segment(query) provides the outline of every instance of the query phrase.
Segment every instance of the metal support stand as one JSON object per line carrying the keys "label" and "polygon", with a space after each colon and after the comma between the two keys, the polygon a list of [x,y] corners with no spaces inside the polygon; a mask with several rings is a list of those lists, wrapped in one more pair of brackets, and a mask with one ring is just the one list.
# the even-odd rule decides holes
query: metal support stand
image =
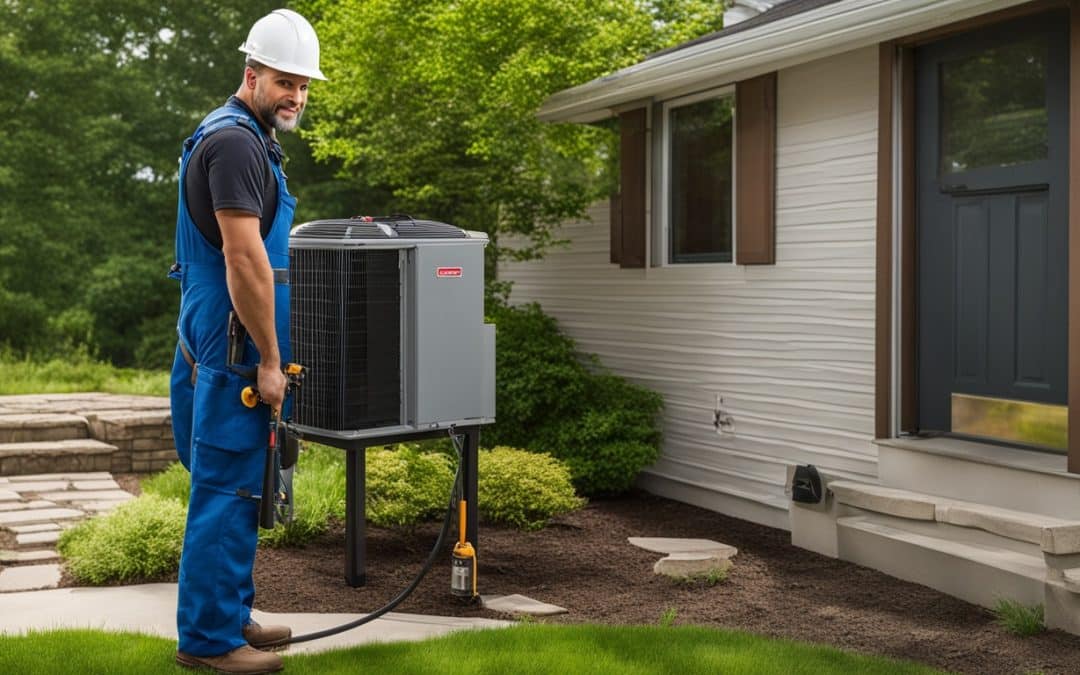
{"label": "metal support stand", "polygon": [[[349,587],[365,586],[366,551],[365,478],[365,447],[414,441],[446,436],[448,432],[443,429],[408,434],[344,440],[339,438],[310,433],[303,433],[304,439],[344,449],[346,456],[346,530],[344,578]],[[467,503],[466,514],[467,519],[466,538],[478,551],[478,474],[477,469],[480,426],[456,427],[456,434],[461,437],[463,495]]]}

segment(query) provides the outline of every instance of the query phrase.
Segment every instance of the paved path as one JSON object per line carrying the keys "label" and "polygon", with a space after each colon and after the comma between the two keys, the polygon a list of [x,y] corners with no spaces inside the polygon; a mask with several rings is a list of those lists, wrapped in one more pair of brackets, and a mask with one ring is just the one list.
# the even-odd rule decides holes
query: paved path
{"label": "paved path", "polygon": [[82,473],[70,472],[0,477],[0,530],[4,535],[0,542],[0,593],[14,592],[56,587],[60,579],[59,556],[54,546],[63,529],[94,514],[108,511],[135,497],[122,489],[108,472]]}
{"label": "paved path", "polygon": [[[176,584],[161,583],[121,587],[72,588],[0,594],[0,634],[21,634],[33,629],[74,628],[89,628],[112,631],[131,631],[175,639]],[[441,617],[398,613],[389,613],[368,624],[331,637],[290,646],[288,653],[315,652],[375,642],[422,640],[463,629],[508,627],[512,622],[478,618]],[[359,618],[364,614],[319,614],[315,613],[273,614],[255,610],[254,618],[263,624],[279,623],[291,626],[295,636],[339,625]]]}

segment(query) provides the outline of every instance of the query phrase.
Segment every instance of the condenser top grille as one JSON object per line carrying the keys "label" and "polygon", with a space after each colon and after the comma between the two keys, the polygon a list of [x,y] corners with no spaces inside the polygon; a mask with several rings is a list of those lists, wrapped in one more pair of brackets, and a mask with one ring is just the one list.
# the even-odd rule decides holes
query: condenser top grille
{"label": "condenser top grille", "polygon": [[381,217],[370,219],[355,218],[345,219],[319,220],[303,224],[294,230],[290,236],[295,240],[334,240],[343,241],[413,239],[454,239],[467,238],[468,234],[464,230],[445,223],[394,216]]}

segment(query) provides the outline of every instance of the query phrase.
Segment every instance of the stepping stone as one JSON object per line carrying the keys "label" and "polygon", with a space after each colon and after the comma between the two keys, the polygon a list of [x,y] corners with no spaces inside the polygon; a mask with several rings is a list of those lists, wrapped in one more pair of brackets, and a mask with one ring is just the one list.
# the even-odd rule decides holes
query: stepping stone
{"label": "stepping stone", "polygon": [[21,500],[21,496],[16,492],[4,489],[0,489],[0,502],[13,501]]}
{"label": "stepping stone", "polygon": [[0,512],[0,526],[15,524],[29,524],[85,517],[85,513],[80,510],[65,508],[57,508],[55,509],[33,509],[21,511]]}
{"label": "stepping stone", "polygon": [[103,480],[113,479],[109,472],[68,472],[66,473],[56,473],[29,475],[10,476],[7,480],[13,483],[26,482],[51,481],[63,480],[66,481],[80,481]]}
{"label": "stepping stone", "polygon": [[40,523],[42,524],[22,525],[17,525],[9,526],[7,529],[17,534],[21,534],[37,532],[60,530],[60,526],[54,523]]}
{"label": "stepping stone", "polygon": [[62,490],[66,490],[69,485],[69,481],[37,481],[35,482],[22,482],[12,483],[8,488],[21,494],[30,493],[38,493]]}
{"label": "stepping stone", "polygon": [[82,416],[70,414],[24,412],[20,414],[0,416],[0,442],[12,443],[17,442],[66,440],[87,437],[87,420]]}
{"label": "stepping stone", "polygon": [[119,484],[114,480],[110,479],[108,480],[99,480],[77,481],[73,481],[72,486],[75,490],[86,490],[90,491],[97,490],[105,490],[120,489]]}
{"label": "stepping stone", "polygon": [[47,588],[56,588],[60,582],[61,573],[59,564],[48,564],[46,565],[35,565],[7,568],[0,571],[0,592],[26,591]]}
{"label": "stepping stone", "polygon": [[54,550],[9,551],[5,550],[0,550],[0,563],[10,563],[42,561],[60,559],[60,554]]}
{"label": "stepping stone", "polygon": [[668,555],[676,553],[708,553],[717,555],[723,558],[731,558],[737,554],[737,548],[713,540],[703,539],[628,537],[629,544],[654,552]]}
{"label": "stepping stone", "polygon": [[57,506],[54,502],[45,500],[36,500],[28,502],[6,503],[0,503],[0,512],[9,512],[30,509],[49,508]]}
{"label": "stepping stone", "polygon": [[61,533],[59,529],[54,531],[49,531],[21,534],[16,535],[16,543],[20,546],[26,546],[38,544],[54,543],[58,540]]}
{"label": "stepping stone", "polygon": [[524,614],[542,616],[567,613],[567,609],[554,605],[538,601],[519,594],[505,596],[481,595],[481,606],[486,609],[509,614]]}
{"label": "stepping stone", "polygon": [[123,490],[118,489],[116,490],[94,491],[75,491],[53,492],[38,495],[44,499],[49,499],[58,502],[95,501],[126,501],[132,498],[132,494]]}
{"label": "stepping stone", "polygon": [[709,552],[681,552],[672,554],[658,561],[654,566],[654,573],[676,578],[688,578],[702,576],[716,572],[723,573],[731,568],[732,562],[729,558],[720,556]]}

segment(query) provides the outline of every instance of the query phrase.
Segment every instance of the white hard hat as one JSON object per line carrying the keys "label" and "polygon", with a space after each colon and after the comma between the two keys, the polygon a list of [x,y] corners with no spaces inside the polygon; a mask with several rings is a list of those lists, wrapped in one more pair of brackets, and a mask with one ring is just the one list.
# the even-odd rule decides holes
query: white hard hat
{"label": "white hard hat", "polygon": [[246,40],[239,49],[254,60],[282,72],[323,80],[327,79],[319,68],[319,44],[317,36],[311,24],[302,16],[294,11],[286,9],[278,9],[258,20],[251,28]]}

